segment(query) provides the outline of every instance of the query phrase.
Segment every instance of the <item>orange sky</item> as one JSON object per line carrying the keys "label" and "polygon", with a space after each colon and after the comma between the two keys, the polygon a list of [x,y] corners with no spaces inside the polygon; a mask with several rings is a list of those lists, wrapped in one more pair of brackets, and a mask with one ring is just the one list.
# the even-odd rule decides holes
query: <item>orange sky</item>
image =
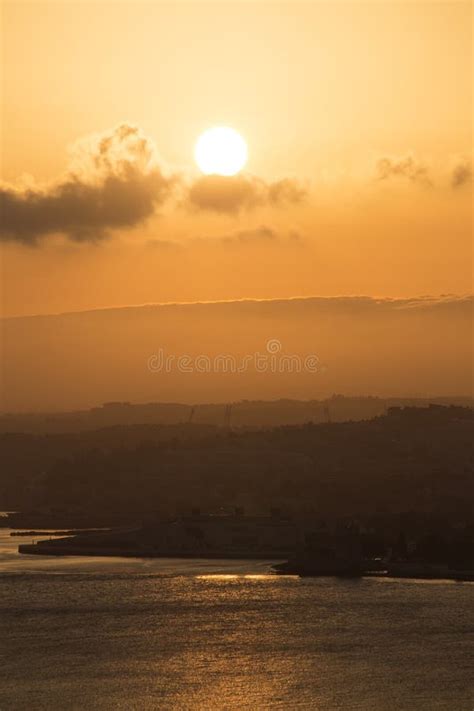
{"label": "orange sky", "polygon": [[[2,166],[3,191],[9,201],[2,240],[2,308],[5,315],[35,314],[138,303],[347,294],[394,296],[471,292],[472,286],[472,186],[470,168],[472,149],[472,14],[470,2],[374,2],[254,3],[10,2],[3,2],[2,33],[3,59]],[[223,202],[221,187],[204,185],[193,162],[193,143],[204,129],[221,123],[237,128],[249,143],[249,161],[243,175],[230,188],[233,203]],[[75,144],[82,136],[105,133],[117,148],[98,159],[97,147],[82,149],[80,171]],[[131,139],[117,137],[117,125],[138,126]],[[141,154],[130,141],[139,136],[151,153]],[[107,199],[111,186],[110,212],[94,222]],[[281,180],[289,192],[276,192]]]}

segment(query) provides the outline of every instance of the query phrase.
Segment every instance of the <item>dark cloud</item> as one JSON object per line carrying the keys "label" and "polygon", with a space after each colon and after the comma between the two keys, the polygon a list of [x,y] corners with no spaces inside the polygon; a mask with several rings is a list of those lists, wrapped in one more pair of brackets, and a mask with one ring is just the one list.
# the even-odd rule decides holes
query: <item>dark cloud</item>
{"label": "dark cloud", "polygon": [[468,159],[461,159],[458,164],[454,166],[451,177],[451,186],[455,189],[460,188],[467,184],[471,183],[473,174],[471,161]]}
{"label": "dark cloud", "polygon": [[32,244],[48,234],[60,233],[76,241],[94,241],[103,237],[111,230],[119,228],[130,228],[145,220],[168,198],[176,179],[164,175],[156,162],[153,144],[135,127],[123,123],[110,132],[90,139],[76,147],[75,160],[69,172],[54,184],[42,188],[38,187],[19,189],[4,185],[0,186],[0,198],[1,214],[0,239]]}
{"label": "dark cloud", "polygon": [[376,174],[378,180],[386,180],[395,177],[400,177],[405,178],[414,183],[427,187],[432,185],[426,166],[421,163],[411,156],[406,157],[394,159],[387,157],[383,157],[378,160],[376,166]]}
{"label": "dark cloud", "polygon": [[250,210],[257,207],[266,205],[275,206],[300,202],[306,197],[306,190],[296,181],[289,179],[268,183],[251,175],[224,176],[214,175],[201,176],[190,186],[185,203],[192,208],[223,213],[237,213],[242,210]]}

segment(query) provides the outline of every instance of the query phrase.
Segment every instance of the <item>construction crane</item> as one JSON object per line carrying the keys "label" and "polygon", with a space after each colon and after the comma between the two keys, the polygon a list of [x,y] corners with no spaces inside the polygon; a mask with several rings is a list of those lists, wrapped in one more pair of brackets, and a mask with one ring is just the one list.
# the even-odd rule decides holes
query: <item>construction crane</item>
{"label": "construction crane", "polygon": [[331,423],[331,418],[329,405],[326,401],[323,406],[323,408],[324,418],[327,423]]}
{"label": "construction crane", "polygon": [[224,426],[227,430],[231,428],[231,420],[232,404],[227,404],[225,408],[224,417]]}

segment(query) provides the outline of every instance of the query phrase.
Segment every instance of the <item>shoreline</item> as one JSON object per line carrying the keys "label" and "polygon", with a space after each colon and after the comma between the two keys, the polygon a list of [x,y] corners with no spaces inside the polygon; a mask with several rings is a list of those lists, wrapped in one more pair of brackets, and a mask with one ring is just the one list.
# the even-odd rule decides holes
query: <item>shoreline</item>
{"label": "shoreline", "polygon": [[314,572],[299,571],[293,568],[291,572],[275,570],[278,561],[282,561],[287,558],[286,554],[280,555],[269,552],[249,555],[242,552],[222,552],[203,551],[192,553],[179,551],[154,553],[129,549],[92,548],[75,546],[66,549],[55,546],[48,546],[43,542],[39,544],[19,544],[18,553],[25,555],[60,557],[94,557],[150,559],[214,560],[271,560],[276,561],[271,571],[275,576],[284,575],[292,575],[296,577],[309,577],[372,578],[419,580],[441,580],[461,582],[474,582],[474,571],[451,571],[444,569],[443,571],[429,570],[402,571],[378,570],[363,570],[359,573],[337,573],[328,571]]}

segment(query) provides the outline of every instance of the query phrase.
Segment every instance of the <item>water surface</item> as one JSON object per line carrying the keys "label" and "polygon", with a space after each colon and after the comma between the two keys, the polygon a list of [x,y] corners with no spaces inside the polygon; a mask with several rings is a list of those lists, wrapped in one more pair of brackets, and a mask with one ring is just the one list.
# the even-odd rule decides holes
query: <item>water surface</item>
{"label": "water surface", "polygon": [[472,584],[441,581],[304,579],[269,575],[270,561],[192,561],[79,558],[19,557],[15,551],[20,540],[0,533],[0,709],[67,711],[179,709],[303,709],[325,711],[473,711],[469,669],[472,661]]}

